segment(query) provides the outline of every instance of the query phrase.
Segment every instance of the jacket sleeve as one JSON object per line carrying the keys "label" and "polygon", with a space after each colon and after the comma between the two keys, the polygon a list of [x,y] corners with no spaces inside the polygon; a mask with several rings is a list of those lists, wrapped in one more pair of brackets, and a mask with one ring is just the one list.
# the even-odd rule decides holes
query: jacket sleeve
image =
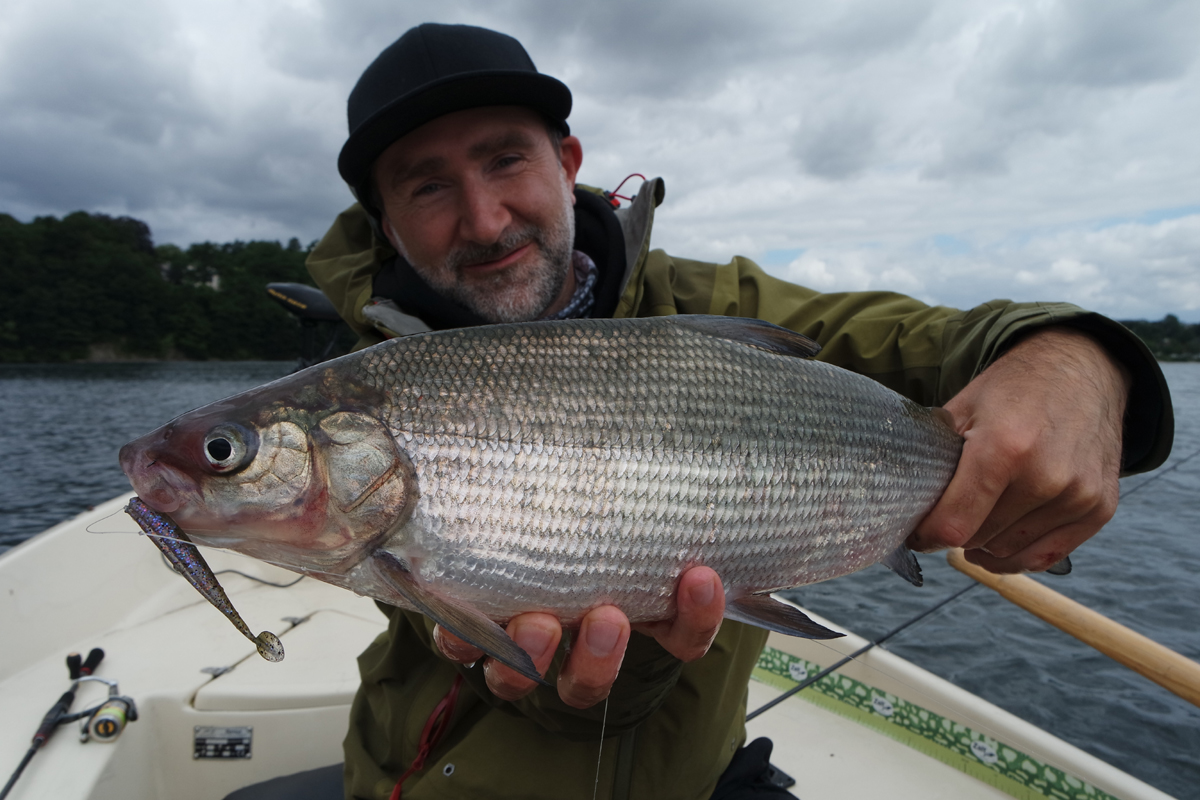
{"label": "jacket sleeve", "polygon": [[967,310],[928,305],[904,295],[882,292],[821,293],[771,277],[753,262],[739,257],[721,266],[673,258],[658,250],[649,254],[644,280],[636,293],[627,290],[620,309],[632,316],[684,313],[756,317],[787,327],[817,340],[824,348],[818,358],[868,376],[924,405],[942,405],[1020,339],[1039,328],[1052,325],[1072,327],[1091,335],[1128,369],[1134,381],[1125,422],[1123,474],[1147,471],[1160,466],[1170,452],[1173,435],[1173,417],[1168,388],[1159,366],[1143,342],[1119,323],[1067,303],[1018,303],[998,299]]}

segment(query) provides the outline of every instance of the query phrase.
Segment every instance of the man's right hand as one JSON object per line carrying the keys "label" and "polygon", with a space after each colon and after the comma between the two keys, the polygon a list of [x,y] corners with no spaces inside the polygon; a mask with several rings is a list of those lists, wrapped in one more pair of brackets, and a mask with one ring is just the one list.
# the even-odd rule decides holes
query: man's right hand
{"label": "man's right hand", "polygon": [[[576,708],[588,708],[605,699],[618,675],[632,629],[653,637],[671,654],[685,662],[696,660],[705,654],[719,630],[724,613],[724,591],[717,573],[706,567],[695,567],[683,574],[677,588],[677,614],[674,619],[631,626],[625,614],[614,606],[599,606],[584,616],[570,653],[559,675],[557,687],[563,703]],[[539,672],[544,675],[552,660],[562,636],[562,627],[554,615],[531,611],[513,618],[506,629],[510,637],[528,652]],[[483,663],[487,684],[496,696],[506,700],[517,700],[531,692],[537,685],[508,667],[489,658]],[[483,652],[439,627],[435,628],[434,640],[444,656],[457,663],[472,663],[484,657]]]}

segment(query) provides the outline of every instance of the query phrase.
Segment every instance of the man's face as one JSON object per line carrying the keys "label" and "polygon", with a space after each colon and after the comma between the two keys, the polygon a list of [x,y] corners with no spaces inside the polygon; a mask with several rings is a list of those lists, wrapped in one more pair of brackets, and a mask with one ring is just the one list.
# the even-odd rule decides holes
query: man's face
{"label": "man's face", "polygon": [[375,161],[373,177],[381,199],[386,231],[393,244],[432,288],[494,323],[536,319],[570,299],[567,282],[574,236],[573,187],[582,152],[577,139],[566,137],[558,150],[554,148],[541,117],[525,107],[496,106],[461,111],[435,119],[396,141]]}

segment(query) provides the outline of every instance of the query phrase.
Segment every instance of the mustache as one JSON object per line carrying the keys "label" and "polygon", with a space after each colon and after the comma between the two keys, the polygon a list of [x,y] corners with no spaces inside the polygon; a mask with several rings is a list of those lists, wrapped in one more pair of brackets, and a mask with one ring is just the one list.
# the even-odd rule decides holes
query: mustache
{"label": "mustache", "polygon": [[469,244],[456,249],[449,254],[446,260],[447,266],[454,270],[473,265],[500,259],[519,247],[531,242],[543,247],[543,238],[540,229],[534,225],[527,225],[507,232],[496,242],[489,245]]}

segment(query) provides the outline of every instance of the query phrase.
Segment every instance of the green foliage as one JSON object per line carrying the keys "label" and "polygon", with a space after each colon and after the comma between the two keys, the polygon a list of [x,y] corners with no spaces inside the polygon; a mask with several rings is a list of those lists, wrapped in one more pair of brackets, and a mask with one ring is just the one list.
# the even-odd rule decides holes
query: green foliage
{"label": "green foliage", "polygon": [[307,252],[294,237],[286,246],[276,242],[201,243],[183,250],[173,245],[153,246],[149,226],[135,219],[77,212],[60,219],[42,216],[27,224],[0,213],[0,362],[38,362],[86,359],[97,345],[124,355],[155,358],[183,356],[192,359],[288,359],[298,357],[301,337],[299,322],[266,295],[265,284],[276,281],[311,283],[304,265]]}
{"label": "green foliage", "polygon": [[1174,315],[1168,315],[1162,320],[1157,322],[1141,321],[1125,321],[1121,322],[1145,342],[1157,359],[1164,361],[1200,361],[1200,324],[1184,324]]}

